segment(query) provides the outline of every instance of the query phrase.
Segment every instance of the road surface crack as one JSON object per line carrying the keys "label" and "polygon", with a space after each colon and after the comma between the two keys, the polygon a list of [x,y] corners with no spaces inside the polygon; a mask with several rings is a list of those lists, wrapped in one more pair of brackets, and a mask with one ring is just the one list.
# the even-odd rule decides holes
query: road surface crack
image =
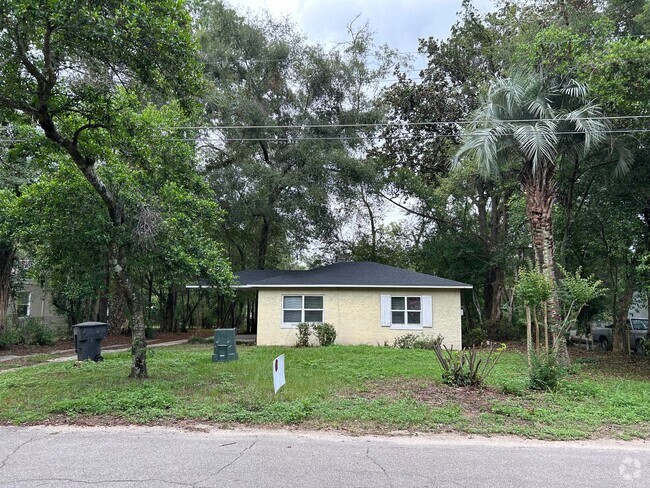
{"label": "road surface crack", "polygon": [[238,453],[236,457],[231,461],[220,468],[217,472],[213,474],[208,477],[202,479],[191,485],[193,487],[195,487],[206,480],[215,476],[216,476],[239,460],[244,454],[255,446],[258,440],[256,439],[248,446]]}
{"label": "road surface crack", "polygon": [[386,478],[389,482],[391,488],[394,486],[391,478],[385,468],[370,455],[370,447],[366,447],[366,458],[370,461],[375,465],[380,468]]}
{"label": "road surface crack", "polygon": [[[163,479],[152,478],[144,479],[122,479],[104,480],[90,481],[81,479],[67,478],[30,478],[28,479],[22,479],[11,481],[12,484],[26,482],[32,483],[33,482],[51,482],[56,481],[60,482],[75,483],[94,485],[97,485],[109,483],[113,484],[126,483],[147,483],[150,487],[152,483],[163,483],[171,485],[191,487],[194,486],[191,484],[171,481]],[[0,482],[0,486],[6,484],[1,482]]]}
{"label": "road surface crack", "polygon": [[0,469],[3,469],[10,458],[16,454],[22,447],[34,441],[40,440],[42,438],[40,437],[36,438],[30,438],[19,445],[0,462]]}

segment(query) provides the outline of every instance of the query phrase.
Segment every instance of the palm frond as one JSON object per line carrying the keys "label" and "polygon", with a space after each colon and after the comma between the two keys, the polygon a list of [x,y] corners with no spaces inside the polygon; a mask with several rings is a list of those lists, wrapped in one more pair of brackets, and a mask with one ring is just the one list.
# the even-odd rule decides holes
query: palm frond
{"label": "palm frond", "polygon": [[516,113],[518,109],[522,104],[525,94],[525,89],[518,81],[512,78],[500,78],[492,84],[493,90],[492,99],[497,101],[497,103],[503,107],[508,115],[511,116]]}
{"label": "palm frond", "polygon": [[602,144],[606,139],[610,124],[608,120],[604,118],[603,113],[599,106],[590,102],[580,107],[565,114],[561,119],[570,122],[570,130],[584,133],[584,150],[585,154]]}
{"label": "palm frond", "polygon": [[527,124],[519,126],[514,133],[514,137],[518,144],[521,151],[525,158],[533,162],[533,172],[537,171],[539,164],[553,162],[556,155],[558,138],[556,132],[556,124],[552,121],[541,121],[534,124]]}
{"label": "palm frond", "polygon": [[561,86],[559,91],[564,95],[570,96],[571,98],[581,99],[587,96],[588,90],[587,86],[575,80],[571,80],[562,86]]}
{"label": "palm frond", "polygon": [[614,169],[614,173],[615,177],[619,178],[628,173],[634,161],[634,157],[633,153],[626,144],[624,144],[619,138],[612,138],[610,141],[610,154],[617,156],[617,162]]}
{"label": "palm frond", "polygon": [[527,110],[536,118],[553,118],[554,114],[554,111],[550,103],[550,99],[546,95],[542,93],[538,93],[534,98],[528,105]]}
{"label": "palm frond", "polygon": [[461,159],[467,155],[471,155],[475,157],[481,175],[488,178],[498,179],[499,175],[499,161],[498,156],[500,141],[508,131],[508,127],[501,125],[490,128],[478,128],[469,133],[463,135],[461,147],[452,160],[453,167],[458,167]]}

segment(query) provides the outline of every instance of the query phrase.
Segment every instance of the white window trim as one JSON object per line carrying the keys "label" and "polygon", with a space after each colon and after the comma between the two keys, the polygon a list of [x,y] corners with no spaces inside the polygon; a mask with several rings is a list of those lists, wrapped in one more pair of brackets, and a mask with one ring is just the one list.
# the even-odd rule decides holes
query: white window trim
{"label": "white window trim", "polygon": [[[391,329],[398,330],[420,330],[423,328],[422,321],[422,297],[418,295],[391,295],[391,307],[390,311],[391,315]],[[404,298],[404,310],[394,310],[392,307],[392,298]],[[408,298],[418,298],[420,301],[420,308],[416,310],[408,310]],[[420,322],[416,324],[414,323],[408,323],[408,311],[413,312],[418,312],[420,315]],[[403,313],[405,322],[400,324],[396,324],[392,322],[392,318],[393,312],[398,312]]]}
{"label": "white window trim", "polygon": [[[420,331],[424,329],[433,327],[432,318],[432,297],[429,295],[418,295],[397,294],[393,295],[381,295],[381,327],[390,327],[391,330],[416,330]],[[420,306],[419,310],[412,310],[420,313],[420,324],[394,324],[392,321],[392,298],[404,298],[405,302],[405,310],[403,311],[405,315],[405,322],[408,322],[407,307],[407,301],[409,297],[416,298],[420,298]],[[394,311],[402,312],[400,309]]]}
{"label": "white window trim", "polygon": [[24,295],[26,299],[26,301],[22,301],[15,303],[17,304],[17,308],[21,308],[26,305],[26,311],[25,315],[19,315],[19,317],[30,317],[31,311],[31,302],[32,294],[31,292],[23,291]]}
{"label": "white window trim", "polygon": [[[283,294],[281,297],[281,328],[286,329],[296,329],[298,324],[299,323],[304,322],[305,312],[306,309],[304,308],[305,297],[321,297],[323,302],[323,308],[319,309],[307,309],[309,311],[322,311],[322,322],[325,322],[324,301],[324,295],[310,294]],[[300,296],[302,301],[301,309],[284,309],[284,298],[288,296]],[[304,319],[299,322],[284,322],[284,310],[300,310],[301,314],[301,319]],[[307,322],[310,323],[320,323],[318,322]]]}

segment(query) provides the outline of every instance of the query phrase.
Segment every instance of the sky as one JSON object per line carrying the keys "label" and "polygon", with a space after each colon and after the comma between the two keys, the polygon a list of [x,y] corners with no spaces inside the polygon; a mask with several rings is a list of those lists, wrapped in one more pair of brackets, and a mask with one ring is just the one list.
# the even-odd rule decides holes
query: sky
{"label": "sky", "polygon": [[[446,38],[460,11],[462,0],[227,0],[230,5],[244,13],[248,8],[254,12],[264,9],[276,16],[288,16],[307,36],[310,41],[330,45],[347,40],[346,25],[360,13],[357,23],[361,26],[368,20],[371,31],[375,33],[375,43],[379,45],[383,44],[402,52],[417,52],[419,38]],[[475,0],[474,4],[481,13],[493,10],[493,0]]]}

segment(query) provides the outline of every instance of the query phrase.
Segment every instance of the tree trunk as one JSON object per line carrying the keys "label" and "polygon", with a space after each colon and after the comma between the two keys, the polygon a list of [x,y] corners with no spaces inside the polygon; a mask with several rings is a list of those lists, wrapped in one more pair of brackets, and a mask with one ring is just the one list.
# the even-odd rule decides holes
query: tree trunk
{"label": "tree trunk", "polygon": [[167,289],[163,319],[161,325],[161,329],[167,331],[172,332],[176,332],[176,323],[175,319],[177,303],[177,290],[172,287]]}
{"label": "tree trunk", "polygon": [[496,337],[499,326],[502,319],[502,310],[501,306],[504,301],[505,293],[505,273],[501,267],[496,265],[492,265],[487,270],[483,296],[484,300],[484,315],[487,321],[490,337]]}
{"label": "tree trunk", "polygon": [[628,284],[623,293],[618,299],[616,303],[616,309],[613,315],[614,321],[612,351],[621,354],[629,352],[629,331],[627,326],[627,322],[629,310],[632,300],[634,291],[632,286]]}
{"label": "tree trunk", "polygon": [[[80,135],[87,129],[94,127],[91,123],[79,127],[72,138],[65,137],[58,131],[48,105],[49,99],[56,80],[47,80],[51,85],[41,86],[38,95],[37,121],[47,138],[65,151],[70,157],[78,169],[102,200],[113,226],[117,231],[127,220],[119,201],[106,185],[96,170],[94,156],[82,152],[78,144]],[[112,270],[116,279],[119,291],[129,310],[132,323],[132,365],[130,377],[139,378],[147,378],[145,327],[142,306],[129,278],[124,251],[116,242],[112,262]]]}
{"label": "tree trunk", "polygon": [[545,343],[545,353],[548,357],[549,349],[549,337],[548,320],[548,316],[547,303],[544,303],[543,306],[544,333]]}
{"label": "tree trunk", "polygon": [[123,297],[131,318],[132,342],[132,363],[130,377],[140,379],[148,377],[146,358],[147,348],[145,332],[145,325],[143,311],[139,297],[132,284],[126,271],[126,259],[122,251],[118,249],[112,262],[114,275],[116,279],[117,287]]}
{"label": "tree trunk", "polygon": [[535,350],[537,355],[539,355],[540,351],[540,330],[538,318],[537,307],[533,305],[532,309],[532,313],[533,321],[535,328]]}
{"label": "tree trunk", "polygon": [[7,309],[8,308],[11,291],[11,274],[16,256],[14,246],[8,243],[0,244],[0,333],[4,332]]}
{"label": "tree trunk", "polygon": [[263,216],[263,221],[262,226],[260,230],[260,236],[258,249],[257,269],[266,269],[266,260],[268,249],[270,237],[271,229],[271,221],[269,217]]}
{"label": "tree trunk", "polygon": [[[569,366],[570,361],[562,324],[555,266],[555,256],[552,217],[552,207],[554,199],[554,188],[552,182],[552,170],[544,165],[539,163],[536,175],[528,171],[522,171],[522,186],[525,195],[527,216],[531,232],[535,261],[538,271],[548,279],[551,286],[551,293],[548,302],[548,319],[549,327],[553,336],[553,346],[557,361],[562,366]],[[527,165],[532,168],[532,162]]]}
{"label": "tree trunk", "polygon": [[529,305],[525,305],[526,321],[526,337],[527,357],[528,369],[531,370],[532,366],[532,345],[531,322],[531,309]]}
{"label": "tree trunk", "polygon": [[123,294],[118,285],[117,280],[114,280],[114,282],[109,293],[109,313],[108,320],[111,333],[127,335],[131,330],[128,316],[126,303],[124,299]]}

